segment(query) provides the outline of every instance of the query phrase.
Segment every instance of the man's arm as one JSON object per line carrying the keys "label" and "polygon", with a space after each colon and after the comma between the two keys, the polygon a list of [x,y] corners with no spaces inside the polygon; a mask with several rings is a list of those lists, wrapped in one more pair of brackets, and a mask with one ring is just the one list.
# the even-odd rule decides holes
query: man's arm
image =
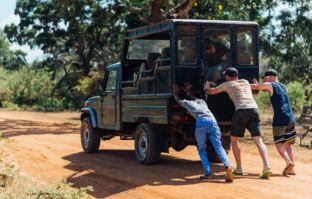
{"label": "man's arm", "polygon": [[178,104],[179,103],[181,106],[182,102],[179,97],[178,94],[180,90],[180,89],[175,83],[173,86],[173,94],[174,98]]}
{"label": "man's arm", "polygon": [[264,91],[269,92],[272,97],[273,92],[273,88],[271,83],[267,82],[261,83],[263,84],[257,83],[259,82],[255,79],[253,79],[253,84],[249,84],[251,85],[251,89],[254,90]]}
{"label": "man's arm", "polygon": [[222,87],[220,87],[222,84],[220,86],[213,88],[211,88],[211,82],[207,81],[206,81],[204,85],[204,90],[207,96],[208,95],[214,95],[218,94],[222,92],[224,92],[224,90],[220,89]]}

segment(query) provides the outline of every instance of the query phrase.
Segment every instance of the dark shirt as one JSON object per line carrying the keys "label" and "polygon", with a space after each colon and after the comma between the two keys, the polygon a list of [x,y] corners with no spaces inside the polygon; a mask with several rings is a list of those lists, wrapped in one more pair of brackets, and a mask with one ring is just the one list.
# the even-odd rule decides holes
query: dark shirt
{"label": "dark shirt", "polygon": [[270,98],[274,112],[273,121],[273,126],[287,126],[288,124],[295,123],[295,119],[292,112],[291,107],[290,101],[289,99],[285,85],[282,84],[278,82],[273,82],[271,83],[273,90],[273,94]]}
{"label": "dark shirt", "polygon": [[221,63],[224,55],[229,52],[229,49],[221,43],[217,42],[215,43],[213,43],[215,49],[215,53],[212,55],[211,55],[207,53],[205,55],[206,62],[208,66],[208,67],[215,66]]}

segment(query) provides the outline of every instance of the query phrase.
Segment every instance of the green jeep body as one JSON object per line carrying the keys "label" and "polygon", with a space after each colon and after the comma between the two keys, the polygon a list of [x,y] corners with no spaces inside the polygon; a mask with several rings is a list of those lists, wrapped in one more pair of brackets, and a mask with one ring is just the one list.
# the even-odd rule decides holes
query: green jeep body
{"label": "green jeep body", "polygon": [[[184,149],[187,145],[196,144],[194,135],[195,127],[195,120],[180,106],[175,101],[172,95],[172,84],[182,85],[186,82],[191,82],[198,95],[205,97],[202,90],[205,80],[213,81],[217,85],[226,80],[222,72],[226,67],[233,66],[239,70],[239,77],[250,81],[254,78],[258,79],[259,72],[258,43],[258,24],[253,22],[229,21],[203,20],[168,20],[163,22],[127,31],[125,38],[120,62],[106,67],[102,95],[89,98],[82,109],[81,120],[81,142],[85,152],[94,152],[98,151],[101,139],[106,140],[119,135],[121,139],[135,139],[135,154],[140,163],[147,164],[158,160],[161,152],[168,152],[171,146],[178,151]],[[206,102],[214,114],[219,123],[222,134],[222,143],[227,152],[230,148],[230,131],[231,119],[234,112],[234,105],[225,92],[214,96],[209,96]],[[213,42],[219,57],[210,58],[206,51],[207,46]],[[210,143],[208,142],[208,158],[212,161],[219,161]]]}

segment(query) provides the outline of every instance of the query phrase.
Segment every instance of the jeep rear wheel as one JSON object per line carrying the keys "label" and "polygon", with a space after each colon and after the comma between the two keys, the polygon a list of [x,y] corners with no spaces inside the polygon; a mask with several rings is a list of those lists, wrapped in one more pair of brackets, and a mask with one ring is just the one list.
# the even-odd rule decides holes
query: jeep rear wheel
{"label": "jeep rear wheel", "polygon": [[82,121],[80,133],[81,137],[81,142],[84,152],[89,153],[99,152],[100,140],[100,134],[92,127],[91,122],[89,117],[85,117]]}
{"label": "jeep rear wheel", "polygon": [[[210,141],[208,141],[207,144],[207,148],[206,150],[207,154],[207,158],[208,158],[210,162],[215,163],[221,163],[221,161],[215,151]],[[222,145],[225,150],[226,154],[228,154],[230,149],[230,136],[221,136],[221,141]]]}
{"label": "jeep rear wheel", "polygon": [[156,135],[155,129],[152,125],[145,123],[141,123],[137,128],[135,136],[135,154],[138,160],[141,164],[148,164],[153,163],[158,161],[160,157],[160,152],[158,149]]}

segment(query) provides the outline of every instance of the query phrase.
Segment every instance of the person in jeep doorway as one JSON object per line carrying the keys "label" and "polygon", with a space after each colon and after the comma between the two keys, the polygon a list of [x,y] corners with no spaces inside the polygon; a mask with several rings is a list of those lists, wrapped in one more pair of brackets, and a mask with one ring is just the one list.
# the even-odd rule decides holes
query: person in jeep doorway
{"label": "person in jeep doorway", "polygon": [[260,84],[258,82],[255,78],[253,81],[255,83],[251,85],[253,90],[259,90],[269,92],[270,96],[270,100],[273,108],[274,113],[272,127],[273,125],[273,136],[275,145],[279,153],[286,162],[286,166],[283,172],[283,175],[295,175],[294,166],[294,160],[291,145],[295,143],[296,132],[295,129],[295,119],[293,115],[290,102],[285,85],[278,81],[277,73],[274,69],[270,69],[265,72],[264,79],[264,83]]}
{"label": "person in jeep doorway", "polygon": [[207,179],[212,176],[212,172],[210,168],[210,164],[207,156],[206,147],[206,141],[208,137],[221,161],[223,162],[226,173],[226,177],[227,175],[226,181],[233,182],[234,178],[234,174],[233,174],[230,162],[222,145],[220,140],[221,134],[219,127],[216,120],[214,116],[209,109],[205,101],[196,97],[194,93],[190,91],[192,86],[189,82],[184,84],[184,91],[190,99],[190,100],[185,99],[181,100],[178,95],[181,89],[176,85],[173,86],[173,94],[177,103],[178,103],[188,111],[196,120],[196,124],[195,137],[197,142],[199,157],[200,155],[201,162],[205,171],[204,175],[200,176],[201,179]]}
{"label": "person in jeep doorway", "polygon": [[236,163],[236,169],[234,169],[234,175],[243,175],[239,142],[239,137],[244,137],[244,133],[246,128],[248,129],[251,135],[253,140],[257,147],[262,159],[263,163],[263,168],[262,173],[258,176],[265,179],[269,178],[272,174],[268,158],[268,152],[266,147],[261,138],[260,121],[258,107],[253,97],[251,87],[247,80],[238,78],[238,72],[236,68],[232,67],[228,67],[224,72],[227,81],[214,88],[211,88],[211,82],[206,82],[204,86],[204,90],[207,95],[214,95],[223,92],[227,92],[229,96],[233,102],[235,106],[235,112],[232,119],[231,134],[231,143],[234,156]]}
{"label": "person in jeep doorway", "polygon": [[212,42],[211,40],[207,39],[205,42],[205,61],[207,66],[205,68],[205,80],[215,82],[213,83],[218,83],[218,82],[221,78],[221,73],[224,69],[225,67],[224,62],[228,59],[227,55],[229,51],[229,50],[225,45],[220,42]]}

